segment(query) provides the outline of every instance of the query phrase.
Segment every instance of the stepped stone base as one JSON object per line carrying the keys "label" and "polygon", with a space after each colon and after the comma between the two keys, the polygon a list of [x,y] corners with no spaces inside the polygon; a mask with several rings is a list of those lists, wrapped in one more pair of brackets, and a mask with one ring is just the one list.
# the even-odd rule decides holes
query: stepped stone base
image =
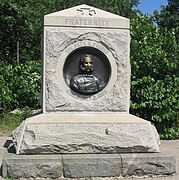
{"label": "stepped stone base", "polygon": [[28,179],[29,178],[46,178],[51,179],[62,178],[77,178],[100,177],[112,177],[141,176],[152,175],[169,175],[175,173],[175,165],[176,167],[175,157],[170,156],[160,153],[153,153],[113,154],[81,154],[59,155],[19,155],[7,153],[4,156],[2,169],[3,177],[10,177],[15,179],[22,178]]}
{"label": "stepped stone base", "polygon": [[96,153],[103,154],[110,153],[145,152],[159,152],[159,137],[157,132],[154,126],[150,122],[129,114],[111,113],[48,113],[46,114],[41,114],[27,119],[14,131],[12,136],[16,151],[17,154],[85,154]]}

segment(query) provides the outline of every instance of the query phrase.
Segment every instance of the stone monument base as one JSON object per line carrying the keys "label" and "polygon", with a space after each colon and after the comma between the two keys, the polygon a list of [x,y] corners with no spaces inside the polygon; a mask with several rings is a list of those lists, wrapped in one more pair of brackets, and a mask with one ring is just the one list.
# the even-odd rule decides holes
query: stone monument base
{"label": "stone monument base", "polygon": [[176,162],[175,157],[160,153],[148,153],[151,152],[159,152],[159,138],[155,128],[150,122],[129,114],[109,113],[49,113],[47,114],[42,114],[26,119],[13,133],[13,143],[16,150],[16,154],[5,150],[2,163],[2,173],[3,177],[10,177],[15,179],[19,178],[23,178],[27,179],[32,178],[63,179],[80,178],[88,178],[92,177],[101,178],[105,177],[109,179],[113,177],[116,179],[123,177],[132,176],[170,175],[175,173]]}
{"label": "stone monument base", "polygon": [[97,179],[104,177],[108,177],[107,179],[114,179],[109,177],[114,177],[116,179],[121,179],[122,177],[135,176],[143,177],[157,175],[169,175],[174,174],[176,170],[175,167],[176,166],[175,157],[163,154],[164,153],[147,153],[115,154],[88,154],[50,155],[18,155],[10,153],[6,153],[3,157],[3,161],[2,172],[3,177],[10,177],[15,179],[22,178],[26,179],[33,178],[61,179],[84,178],[97,177]]}
{"label": "stone monument base", "polygon": [[150,152],[159,152],[159,137],[157,132],[154,126],[150,122],[129,114],[111,113],[49,113],[45,114],[40,114],[33,117],[27,119],[13,132],[12,136],[16,151],[16,154],[93,154],[91,153],[98,154],[96,153],[103,154],[127,153]]}

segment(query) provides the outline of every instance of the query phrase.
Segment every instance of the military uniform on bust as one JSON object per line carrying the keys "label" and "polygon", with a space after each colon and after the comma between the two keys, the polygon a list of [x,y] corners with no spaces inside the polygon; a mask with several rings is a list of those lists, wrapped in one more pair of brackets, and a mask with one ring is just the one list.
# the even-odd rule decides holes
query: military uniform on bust
{"label": "military uniform on bust", "polygon": [[93,64],[93,59],[90,55],[86,54],[80,60],[80,74],[77,75],[73,77],[70,81],[70,85],[72,89],[76,92],[84,94],[93,94],[100,91],[101,90],[100,85],[100,80],[96,76],[92,74],[93,69],[94,71]]}

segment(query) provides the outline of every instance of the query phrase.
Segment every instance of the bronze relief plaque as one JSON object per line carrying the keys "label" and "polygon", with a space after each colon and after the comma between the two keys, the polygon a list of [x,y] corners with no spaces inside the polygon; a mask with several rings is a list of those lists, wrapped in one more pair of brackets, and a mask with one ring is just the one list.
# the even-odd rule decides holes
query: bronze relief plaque
{"label": "bronze relief plaque", "polygon": [[111,75],[111,67],[108,59],[104,53],[97,49],[92,47],[82,47],[73,51],[67,56],[63,69],[63,73],[65,81],[68,87],[74,92],[81,95],[91,96],[103,90],[108,83]]}

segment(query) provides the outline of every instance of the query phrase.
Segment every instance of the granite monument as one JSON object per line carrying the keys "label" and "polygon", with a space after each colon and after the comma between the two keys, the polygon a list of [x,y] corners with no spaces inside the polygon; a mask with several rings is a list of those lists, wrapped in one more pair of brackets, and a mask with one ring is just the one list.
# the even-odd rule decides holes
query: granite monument
{"label": "granite monument", "polygon": [[33,177],[52,178],[67,177],[93,177],[116,176],[156,174],[170,174],[175,172],[174,159],[173,157],[158,156],[155,152],[159,152],[159,136],[154,126],[148,121],[130,114],[129,115],[130,99],[130,24],[129,19],[89,6],[83,4],[72,8],[46,15],[45,14],[44,20],[43,51],[42,99],[42,109],[43,113],[26,119],[12,133],[13,142],[16,152],[16,156],[4,158],[3,169],[4,176],[10,176],[16,178],[22,177],[26,178]]}
{"label": "granite monument", "polygon": [[26,119],[13,133],[13,139],[17,154],[44,154],[55,153],[59,154],[64,153],[108,153],[131,152],[159,152],[159,137],[155,128],[150,122],[129,114],[130,94],[130,29],[129,19],[95,8],[85,5],[81,5],[66,10],[45,15],[44,20],[43,59],[43,86],[42,90],[43,98],[43,113],[39,115]]}

